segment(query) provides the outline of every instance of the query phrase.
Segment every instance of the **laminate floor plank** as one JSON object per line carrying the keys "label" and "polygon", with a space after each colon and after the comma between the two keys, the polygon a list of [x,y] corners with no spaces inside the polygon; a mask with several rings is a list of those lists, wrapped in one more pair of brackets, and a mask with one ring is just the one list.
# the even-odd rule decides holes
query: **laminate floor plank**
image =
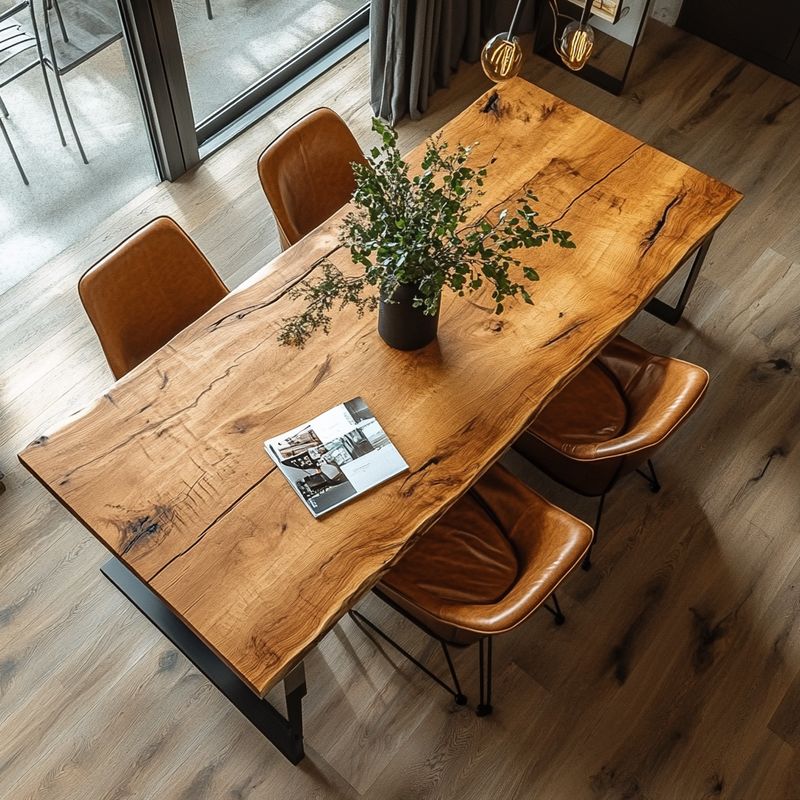
{"label": "laminate floor plank", "polygon": [[548,736],[548,711],[554,706],[547,692],[513,663],[509,662],[496,673],[496,688],[498,696],[509,698],[491,717],[479,718],[469,709],[452,710],[444,714],[433,707],[422,717],[416,735],[409,740],[391,764],[386,767],[365,797],[376,800],[404,800],[408,798],[461,798],[468,800],[491,797],[534,797],[532,785],[526,783],[523,766],[528,764],[538,740]]}
{"label": "laminate floor plank", "polygon": [[[771,717],[768,725],[769,729],[794,749],[800,748],[800,672],[798,672],[788,687]],[[792,616],[791,620],[796,622],[796,616]]]}

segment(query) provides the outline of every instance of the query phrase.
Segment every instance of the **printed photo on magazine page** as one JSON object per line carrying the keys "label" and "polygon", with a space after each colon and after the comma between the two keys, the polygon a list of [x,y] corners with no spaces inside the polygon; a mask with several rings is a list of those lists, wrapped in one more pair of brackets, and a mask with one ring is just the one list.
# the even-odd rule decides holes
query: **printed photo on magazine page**
{"label": "printed photo on magazine page", "polygon": [[363,399],[357,397],[331,409],[305,424],[265,442],[265,449],[314,516],[320,516],[407,469],[407,465],[387,436]]}

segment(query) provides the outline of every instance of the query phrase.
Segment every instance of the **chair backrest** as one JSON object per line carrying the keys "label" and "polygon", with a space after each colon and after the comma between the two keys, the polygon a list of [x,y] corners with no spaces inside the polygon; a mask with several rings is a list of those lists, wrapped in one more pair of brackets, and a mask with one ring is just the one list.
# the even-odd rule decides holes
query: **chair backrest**
{"label": "chair backrest", "polygon": [[327,219],[350,200],[355,187],[351,163],[365,163],[365,158],[357,142],[345,122],[332,109],[320,108],[300,119],[266,148],[258,160],[258,172],[263,189],[275,216],[284,249],[294,244]]}
{"label": "chair backrest", "polygon": [[84,274],[78,284],[80,298],[97,334],[114,376],[119,379],[198,318],[227,294],[227,289],[207,259],[177,223],[168,217],[159,217],[130,236]]}

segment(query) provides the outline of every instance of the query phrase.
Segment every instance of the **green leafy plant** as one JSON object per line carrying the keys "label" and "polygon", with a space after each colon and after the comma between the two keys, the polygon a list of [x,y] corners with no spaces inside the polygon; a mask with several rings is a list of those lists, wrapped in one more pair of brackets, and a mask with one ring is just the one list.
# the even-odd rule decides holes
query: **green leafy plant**
{"label": "green leafy plant", "polygon": [[303,282],[293,289],[292,296],[305,298],[306,307],[300,314],[284,319],[279,338],[281,344],[303,346],[315,330],[329,331],[333,309],[353,305],[359,316],[376,307],[379,297],[390,303],[395,289],[400,283],[416,285],[414,305],[421,306],[426,313],[435,315],[442,290],[446,287],[462,296],[490,284],[495,313],[502,314],[506,299],[519,297],[532,304],[527,282],[538,281],[537,270],[518,259],[519,250],[540,247],[549,241],[563,248],[575,248],[569,232],[538,223],[533,206],[538,199],[530,190],[510,203],[514,208],[490,209],[475,218],[489,166],[472,167],[467,164],[473,148],[460,145],[451,151],[439,136],[428,140],[420,172],[412,176],[398,149],[396,131],[376,117],[371,125],[381,138],[381,145],[372,149],[365,164],[353,164],[356,187],[353,197],[355,209],[344,218],[339,240],[349,249],[353,261],[364,269],[360,275],[348,276],[328,260],[323,260],[321,277]]}

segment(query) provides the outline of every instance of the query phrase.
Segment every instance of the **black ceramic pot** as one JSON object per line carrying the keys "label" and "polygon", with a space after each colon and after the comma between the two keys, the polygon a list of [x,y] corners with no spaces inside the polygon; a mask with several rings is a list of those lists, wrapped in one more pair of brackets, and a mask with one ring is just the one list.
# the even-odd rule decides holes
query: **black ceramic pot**
{"label": "black ceramic pot", "polygon": [[421,307],[413,307],[413,301],[417,293],[417,287],[412,284],[401,284],[396,286],[390,302],[382,296],[379,304],[378,327],[379,336],[391,347],[401,350],[414,350],[424,347],[435,339],[437,334],[439,311],[438,303],[435,315],[426,314]]}

